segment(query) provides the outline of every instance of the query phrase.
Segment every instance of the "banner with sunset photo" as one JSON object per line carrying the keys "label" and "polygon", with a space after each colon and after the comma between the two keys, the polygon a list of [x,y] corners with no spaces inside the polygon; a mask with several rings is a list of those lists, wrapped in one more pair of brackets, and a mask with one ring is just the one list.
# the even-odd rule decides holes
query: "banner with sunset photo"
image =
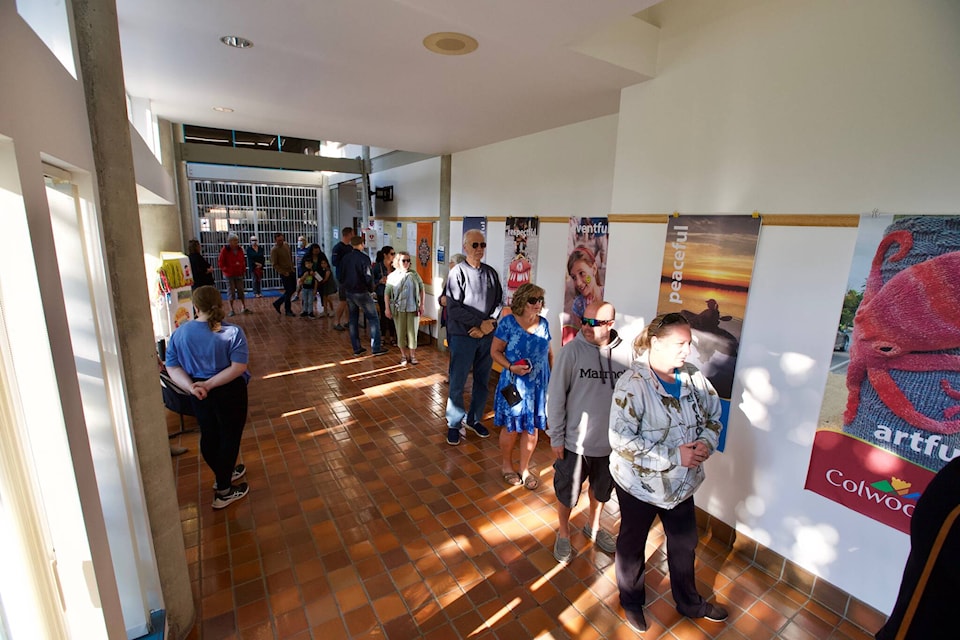
{"label": "banner with sunset photo", "polygon": [[697,366],[712,383],[721,400],[723,429],[718,449],[724,450],[732,389],[743,323],[761,224],[760,216],[675,216],[669,217],[657,314],[682,313],[690,323],[694,339],[694,346],[688,361]]}

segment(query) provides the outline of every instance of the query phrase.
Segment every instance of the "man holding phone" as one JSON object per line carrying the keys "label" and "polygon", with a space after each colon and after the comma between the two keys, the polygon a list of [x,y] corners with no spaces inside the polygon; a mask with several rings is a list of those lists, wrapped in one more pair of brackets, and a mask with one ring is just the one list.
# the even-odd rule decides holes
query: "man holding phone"
{"label": "man holding phone", "polygon": [[[450,355],[448,399],[446,407],[447,443],[453,446],[460,444],[461,428],[469,429],[481,438],[489,438],[490,432],[481,422],[488,394],[488,386],[492,363],[490,352],[493,335],[503,303],[503,291],[497,271],[482,262],[486,246],[484,235],[477,229],[465,233],[463,246],[466,260],[450,269],[446,285],[447,307],[447,331]],[[473,385],[469,410],[465,410],[463,398],[467,374],[473,369]]]}
{"label": "man holding phone", "polygon": [[613,488],[613,480],[609,470],[610,447],[608,429],[611,401],[617,379],[630,368],[631,346],[620,338],[613,326],[616,313],[613,304],[596,300],[585,308],[579,333],[560,350],[550,377],[547,400],[548,434],[555,457],[554,489],[558,500],[558,531],[553,554],[558,562],[568,563],[574,555],[570,539],[569,522],[572,511],[579,499],[584,481],[589,478],[589,508],[586,525],[581,529],[585,537],[606,553],[615,553],[617,538],[599,527],[603,504],[609,501]]}

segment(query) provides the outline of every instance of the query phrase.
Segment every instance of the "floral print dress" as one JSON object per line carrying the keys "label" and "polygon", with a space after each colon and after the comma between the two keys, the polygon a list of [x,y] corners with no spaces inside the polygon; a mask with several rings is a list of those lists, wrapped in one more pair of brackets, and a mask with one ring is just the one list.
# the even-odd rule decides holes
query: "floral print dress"
{"label": "floral print dress", "polygon": [[[505,356],[512,363],[525,358],[531,364],[532,370],[524,376],[512,374],[506,369],[501,372],[494,404],[496,424],[505,428],[510,432],[525,432],[531,434],[537,429],[547,429],[547,411],[546,396],[550,373],[548,356],[551,338],[548,321],[542,316],[532,333],[522,328],[513,315],[508,315],[499,322],[494,336],[506,343]],[[523,400],[512,408],[499,391],[512,382]]]}

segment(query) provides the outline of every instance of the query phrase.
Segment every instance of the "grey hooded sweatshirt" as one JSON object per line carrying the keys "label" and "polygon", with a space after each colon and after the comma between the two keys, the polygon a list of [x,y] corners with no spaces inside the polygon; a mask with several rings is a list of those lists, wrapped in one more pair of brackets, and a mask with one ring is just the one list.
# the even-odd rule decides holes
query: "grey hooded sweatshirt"
{"label": "grey hooded sweatshirt", "polygon": [[618,378],[631,367],[632,347],[623,341],[615,331],[611,331],[610,342],[602,348],[588,342],[580,332],[560,350],[551,372],[547,398],[547,430],[552,448],[562,446],[571,452],[590,457],[610,456],[611,450],[608,433],[611,400]]}

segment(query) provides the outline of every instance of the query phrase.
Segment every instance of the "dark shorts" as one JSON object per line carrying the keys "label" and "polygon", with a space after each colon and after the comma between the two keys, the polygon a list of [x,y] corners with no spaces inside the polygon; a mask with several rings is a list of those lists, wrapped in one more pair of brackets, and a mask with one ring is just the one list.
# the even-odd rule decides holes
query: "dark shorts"
{"label": "dark shorts", "polygon": [[554,487],[558,500],[565,506],[571,509],[576,506],[580,496],[584,480],[589,479],[590,487],[596,499],[601,503],[608,502],[612,494],[614,483],[609,468],[609,456],[595,457],[583,456],[565,449],[563,459],[554,461]]}

